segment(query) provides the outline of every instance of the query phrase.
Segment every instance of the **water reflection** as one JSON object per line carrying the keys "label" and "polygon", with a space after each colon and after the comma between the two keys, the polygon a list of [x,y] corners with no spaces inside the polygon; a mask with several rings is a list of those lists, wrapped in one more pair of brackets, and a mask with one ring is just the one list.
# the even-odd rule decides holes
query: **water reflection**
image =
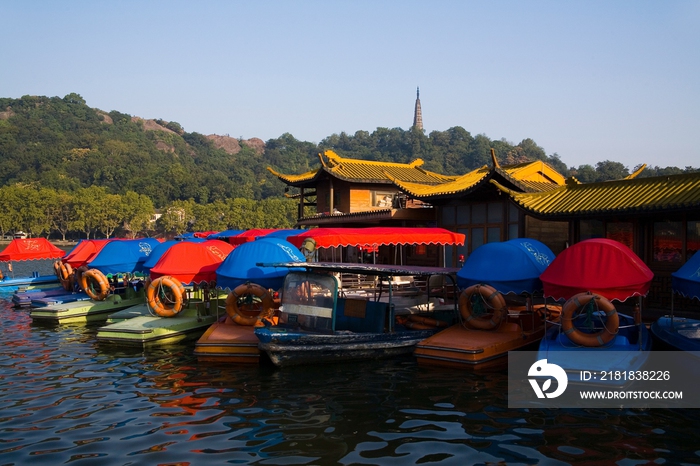
{"label": "water reflection", "polygon": [[59,325],[43,327],[33,325],[26,310],[17,310],[4,303],[0,308],[0,338],[5,350],[0,353],[0,452],[1,464],[23,464],[37,460],[47,463],[124,464],[412,464],[594,464],[699,463],[698,410],[516,410],[507,408],[507,382],[504,372],[469,373],[420,367],[410,358],[331,366],[276,368],[269,366],[243,366],[199,363],[192,355],[192,345],[184,344],[147,352],[96,345],[95,328]]}

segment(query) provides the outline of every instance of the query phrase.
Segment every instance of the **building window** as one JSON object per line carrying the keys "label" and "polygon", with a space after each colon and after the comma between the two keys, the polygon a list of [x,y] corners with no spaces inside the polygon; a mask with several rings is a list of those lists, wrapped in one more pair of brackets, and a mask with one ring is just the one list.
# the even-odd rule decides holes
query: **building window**
{"label": "building window", "polygon": [[682,222],[678,221],[668,221],[664,222],[655,222],[653,229],[653,258],[655,262],[672,263],[680,263],[682,259]]}
{"label": "building window", "polygon": [[391,208],[393,204],[393,199],[396,192],[380,191],[372,191],[372,206],[376,207],[385,208]]}
{"label": "building window", "polygon": [[603,238],[605,235],[605,227],[603,222],[599,220],[580,220],[580,240],[582,241],[587,239],[596,238]]}
{"label": "building window", "polygon": [[457,207],[457,224],[461,225],[470,224],[470,205],[461,205]]}
{"label": "building window", "polygon": [[486,223],[486,204],[474,204],[470,207],[472,207],[472,224],[482,224]]}
{"label": "building window", "polygon": [[518,209],[515,204],[509,202],[508,207],[508,239],[514,239],[519,237],[519,213]]}
{"label": "building window", "polygon": [[447,226],[455,225],[455,206],[447,206],[442,208],[442,225]]}
{"label": "building window", "polygon": [[686,255],[686,260],[688,259],[700,249],[700,221],[687,221],[687,237],[686,241],[687,246]]}
{"label": "building window", "polygon": [[490,202],[487,207],[488,211],[487,213],[488,223],[503,223],[503,203],[499,202]]}
{"label": "building window", "polygon": [[631,249],[633,249],[634,244],[633,240],[634,234],[633,235],[634,230],[632,222],[609,222],[606,226],[606,237],[619,242],[625,245]]}

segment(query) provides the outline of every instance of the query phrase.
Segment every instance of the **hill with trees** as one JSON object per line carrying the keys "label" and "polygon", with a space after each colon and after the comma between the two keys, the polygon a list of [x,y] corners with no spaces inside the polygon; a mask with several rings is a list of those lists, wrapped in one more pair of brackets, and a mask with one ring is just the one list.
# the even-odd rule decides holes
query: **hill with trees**
{"label": "hill with trees", "polygon": [[[619,162],[604,161],[592,166],[567,167],[556,153],[549,155],[530,138],[516,144],[479,135],[473,136],[460,126],[427,134],[414,129],[378,128],[374,132],[359,131],[352,135],[344,133],[330,135],[318,144],[298,140],[288,133],[264,142],[259,139],[242,140],[220,135],[189,134],[179,123],[159,119],[147,120],[114,110],[109,112],[89,107],[80,94],[72,93],[64,97],[24,96],[18,99],[0,98],[0,210],[0,234],[21,229],[36,235],[58,234],[62,237],[123,234],[161,234],[197,230],[220,230],[230,228],[290,228],[296,219],[296,203],[284,197],[284,185],[265,169],[269,166],[282,173],[302,173],[319,167],[318,153],[331,148],[344,157],[404,163],[422,157],[426,169],[445,174],[461,174],[490,162],[490,151],[493,147],[502,165],[531,160],[544,160],[566,176],[575,176],[581,183],[626,177],[630,171]],[[641,176],[696,171],[690,167],[648,167]],[[155,209],[165,213],[154,228],[151,221]],[[109,212],[120,211],[108,220]]]}

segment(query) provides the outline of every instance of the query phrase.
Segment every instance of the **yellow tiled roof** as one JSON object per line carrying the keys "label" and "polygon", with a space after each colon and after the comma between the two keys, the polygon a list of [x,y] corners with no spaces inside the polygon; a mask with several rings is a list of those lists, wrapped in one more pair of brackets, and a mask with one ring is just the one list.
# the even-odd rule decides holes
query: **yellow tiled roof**
{"label": "yellow tiled roof", "polygon": [[494,173],[498,173],[514,185],[527,192],[550,190],[565,184],[565,178],[550,166],[542,161],[536,161],[507,166],[501,166],[494,162],[494,168],[490,168],[486,165],[450,181],[435,185],[405,182],[397,179],[391,179],[398,187],[410,195],[417,198],[426,198],[451,195],[462,193],[472,190],[492,177]]}
{"label": "yellow tiled roof", "polygon": [[323,154],[318,154],[322,165],[319,169],[296,175],[287,175],[279,173],[268,166],[269,171],[283,181],[289,184],[298,184],[307,183],[318,177],[321,173],[326,172],[337,178],[349,181],[358,182],[389,183],[388,173],[392,178],[403,181],[430,184],[444,183],[455,179],[455,177],[443,175],[425,170],[420,167],[425,163],[421,159],[417,159],[409,164],[360,160],[340,157],[332,151],[328,150]]}
{"label": "yellow tiled roof", "polygon": [[490,170],[486,165],[480,168],[459,177],[454,180],[437,185],[431,184],[405,182],[394,177],[387,173],[387,175],[396,186],[413,197],[420,198],[457,193],[475,186],[489,175]]}
{"label": "yellow tiled roof", "polygon": [[619,180],[586,184],[570,184],[549,191],[532,193],[521,193],[505,187],[494,180],[490,181],[504,192],[508,193],[515,202],[528,211],[541,216],[564,216],[607,213],[629,213],[661,210],[665,211],[692,208],[700,208],[700,173],[685,174],[644,178],[628,178]]}

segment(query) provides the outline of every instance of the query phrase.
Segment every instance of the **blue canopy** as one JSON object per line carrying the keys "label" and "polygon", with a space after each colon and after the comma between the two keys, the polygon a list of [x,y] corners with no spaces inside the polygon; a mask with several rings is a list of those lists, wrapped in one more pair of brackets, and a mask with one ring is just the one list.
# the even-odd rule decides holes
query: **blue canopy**
{"label": "blue canopy", "polygon": [[671,278],[672,290],[686,297],[693,298],[700,298],[700,253],[696,252],[679,270],[671,274]]}
{"label": "blue canopy", "polygon": [[548,247],[539,241],[527,238],[519,238],[508,241],[488,243],[477,248],[467,259],[463,267],[457,274],[457,283],[462,289],[477,284],[487,284],[504,294],[511,293],[532,293],[543,289],[543,285],[539,277],[554,259],[555,255]]}
{"label": "blue canopy", "polygon": [[144,263],[151,253],[154,248],[161,244],[156,238],[139,238],[141,239],[111,241],[106,244],[95,257],[88,263],[88,267],[100,270],[103,274],[110,274],[142,272]]}
{"label": "blue canopy", "polygon": [[253,282],[266,288],[276,290],[282,287],[284,279],[290,269],[270,267],[259,267],[255,264],[262,262],[270,263],[281,262],[305,262],[304,258],[295,246],[283,239],[263,237],[257,240],[241,244],[234,249],[226,258],[217,270],[217,287],[233,290],[238,286],[247,282]]}

